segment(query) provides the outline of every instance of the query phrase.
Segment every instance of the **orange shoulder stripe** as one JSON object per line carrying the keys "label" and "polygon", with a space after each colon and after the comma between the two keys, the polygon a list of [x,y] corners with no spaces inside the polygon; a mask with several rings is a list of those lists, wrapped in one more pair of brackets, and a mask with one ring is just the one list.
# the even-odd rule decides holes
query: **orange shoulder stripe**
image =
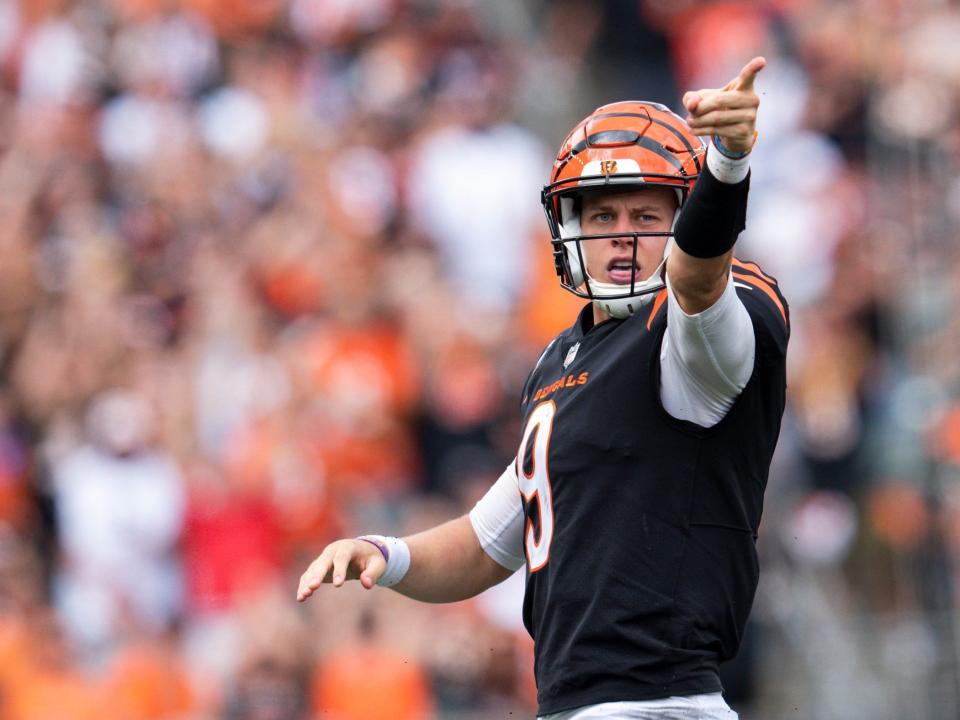
{"label": "orange shoulder stripe", "polygon": [[732,262],[735,267],[740,267],[755,273],[764,279],[768,283],[771,285],[776,285],[777,283],[774,279],[763,272],[755,263],[742,261],[736,258],[733,258]]}
{"label": "orange shoulder stripe", "polygon": [[753,276],[734,272],[733,277],[746,283],[764,292],[773,302],[776,306],[784,320],[785,324],[789,324],[783,304],[777,294],[770,285],[763,280]]}
{"label": "orange shoulder stripe", "polygon": [[653,322],[660,309],[667,298],[667,290],[663,288],[656,296],[650,313],[648,317],[647,328],[649,331],[652,327]]}

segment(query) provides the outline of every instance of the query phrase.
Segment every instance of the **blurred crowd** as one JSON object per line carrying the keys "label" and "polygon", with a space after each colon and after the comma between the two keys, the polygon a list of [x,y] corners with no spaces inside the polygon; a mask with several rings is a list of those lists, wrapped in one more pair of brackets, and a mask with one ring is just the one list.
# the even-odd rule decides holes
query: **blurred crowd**
{"label": "blurred crowd", "polygon": [[558,287],[538,194],[565,131],[603,101],[643,98],[676,106],[683,90],[721,85],[755,54],[767,56],[748,222],[737,253],[777,276],[793,308],[788,411],[771,475],[760,542],[764,574],[743,652],[725,671],[728,700],[745,718],[956,718],[960,694],[960,638],[954,602],[960,576],[960,279],[960,3],[948,0],[765,0],[760,2],[661,0],[0,0],[0,719],[339,720],[530,717],[535,711],[531,643],[520,622],[522,573],[474,600],[450,606],[424,606],[383,590],[325,589],[303,607],[293,601],[298,576],[326,541],[363,532],[410,533],[467,511],[516,452],[519,389],[543,346],[574,318],[580,303]]}

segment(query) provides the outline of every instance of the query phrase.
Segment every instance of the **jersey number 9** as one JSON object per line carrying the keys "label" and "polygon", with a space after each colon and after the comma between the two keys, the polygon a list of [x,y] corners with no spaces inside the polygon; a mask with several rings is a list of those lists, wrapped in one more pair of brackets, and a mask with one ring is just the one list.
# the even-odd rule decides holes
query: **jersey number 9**
{"label": "jersey number 9", "polygon": [[[526,522],[524,544],[530,572],[536,572],[547,564],[554,528],[554,520],[552,504],[552,495],[547,462],[554,417],[556,413],[556,404],[551,400],[540,404],[533,410],[527,423],[519,449],[517,459],[519,487],[526,504],[537,503],[540,522],[539,538],[536,537],[535,529],[529,515]],[[525,460],[532,437],[532,470],[528,475]]]}

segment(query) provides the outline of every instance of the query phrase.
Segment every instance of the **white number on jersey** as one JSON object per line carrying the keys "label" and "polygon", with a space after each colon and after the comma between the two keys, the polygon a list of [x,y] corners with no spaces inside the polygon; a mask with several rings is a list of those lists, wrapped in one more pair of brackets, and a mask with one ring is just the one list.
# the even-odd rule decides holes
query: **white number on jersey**
{"label": "white number on jersey", "polygon": [[[551,488],[547,462],[549,446],[556,406],[550,399],[538,405],[531,414],[523,435],[517,457],[517,473],[520,491],[528,504],[534,502],[535,497],[538,506],[540,522],[540,531],[538,540],[531,520],[527,519],[524,544],[530,572],[535,572],[543,567],[548,561],[554,526]],[[531,436],[533,436],[532,459],[532,473],[528,476],[524,463]]]}

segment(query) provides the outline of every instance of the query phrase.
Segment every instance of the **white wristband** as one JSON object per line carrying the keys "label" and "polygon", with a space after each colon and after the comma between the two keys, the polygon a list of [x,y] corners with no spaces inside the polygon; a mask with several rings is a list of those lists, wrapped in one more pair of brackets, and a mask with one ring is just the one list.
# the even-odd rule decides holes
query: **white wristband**
{"label": "white wristband", "polygon": [[364,535],[356,538],[367,541],[377,546],[383,555],[387,565],[377,584],[383,587],[390,587],[400,582],[404,577],[409,569],[411,556],[408,545],[400,538],[377,535]]}
{"label": "white wristband", "polygon": [[724,155],[711,144],[707,152],[706,163],[711,173],[716,179],[729,184],[737,184],[745,178],[749,170],[749,154],[739,158],[731,158]]}

